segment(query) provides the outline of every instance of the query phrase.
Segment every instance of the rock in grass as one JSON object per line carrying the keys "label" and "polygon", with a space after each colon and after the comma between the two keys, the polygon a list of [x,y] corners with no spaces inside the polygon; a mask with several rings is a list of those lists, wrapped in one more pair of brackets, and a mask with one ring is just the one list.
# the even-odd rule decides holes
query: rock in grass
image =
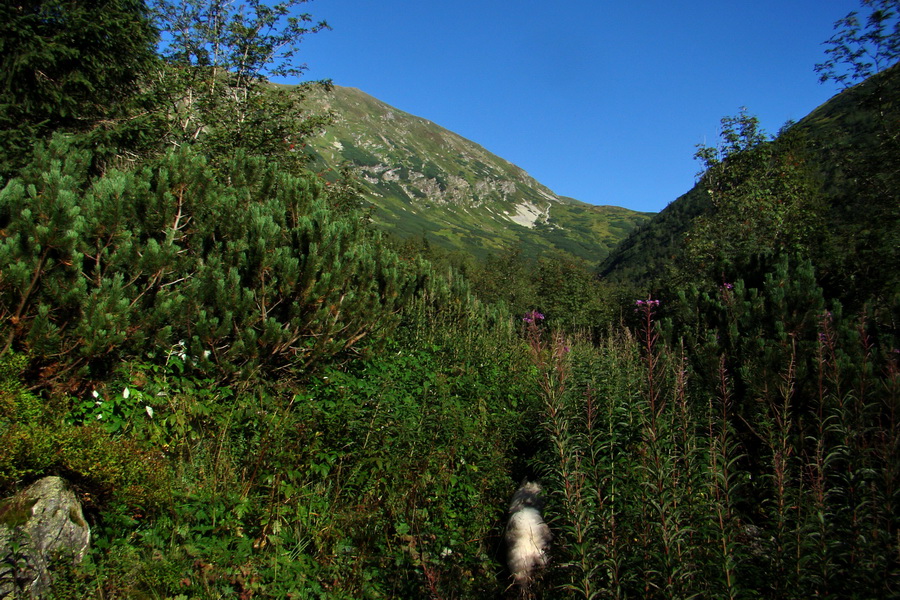
{"label": "rock in grass", "polygon": [[75,564],[81,561],[88,550],[90,539],[90,529],[83,516],[81,505],[64,480],[58,477],[45,477],[15,496],[0,502],[0,598],[39,598],[47,592],[52,582],[51,566],[59,560]]}

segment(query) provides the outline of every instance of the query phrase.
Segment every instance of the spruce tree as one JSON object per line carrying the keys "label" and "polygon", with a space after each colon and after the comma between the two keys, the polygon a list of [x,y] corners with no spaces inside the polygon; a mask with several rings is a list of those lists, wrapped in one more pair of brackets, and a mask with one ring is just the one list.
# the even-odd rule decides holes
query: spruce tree
{"label": "spruce tree", "polygon": [[156,32],[150,21],[147,9],[142,0],[24,0],[0,4],[0,176],[9,176],[28,161],[33,145],[54,131],[87,132],[101,124],[106,127],[125,114],[128,102],[137,91],[141,76],[155,60]]}

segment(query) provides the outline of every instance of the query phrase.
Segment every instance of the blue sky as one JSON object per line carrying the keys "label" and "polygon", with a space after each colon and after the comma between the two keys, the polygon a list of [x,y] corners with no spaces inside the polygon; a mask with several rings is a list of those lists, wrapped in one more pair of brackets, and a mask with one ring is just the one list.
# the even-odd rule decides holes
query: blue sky
{"label": "blue sky", "polygon": [[747,107],[772,134],[787,120],[801,118],[839,91],[833,83],[819,84],[813,65],[825,59],[823,42],[832,35],[834,22],[860,6],[858,0],[649,0],[634,2],[597,0],[519,1],[479,0],[314,0],[302,6],[317,19],[326,19],[333,30],[306,37],[297,58],[309,67],[305,79],[331,78],[338,85],[356,87],[397,108],[432,121],[471,140],[520,167],[557,193],[595,204],[608,204],[656,212],[692,187],[699,164],[692,158],[697,143],[716,143],[720,118]]}

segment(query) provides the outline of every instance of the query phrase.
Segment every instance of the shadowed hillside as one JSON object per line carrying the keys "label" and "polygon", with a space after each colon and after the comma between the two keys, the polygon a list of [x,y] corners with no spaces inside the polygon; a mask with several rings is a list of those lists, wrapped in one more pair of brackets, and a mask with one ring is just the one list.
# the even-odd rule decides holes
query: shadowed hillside
{"label": "shadowed hillside", "polygon": [[[795,154],[807,164],[824,204],[820,213],[824,227],[819,245],[811,251],[821,256],[818,265],[833,286],[847,288],[853,285],[847,278],[876,278],[875,287],[885,287],[887,274],[880,267],[889,256],[892,265],[898,261],[897,169],[898,133],[898,91],[900,72],[896,66],[835,96],[770,142],[776,152],[786,151],[793,144]],[[601,264],[601,276],[612,281],[649,281],[671,271],[683,251],[685,235],[699,216],[712,214],[714,208],[702,179],[695,187],[672,203],[649,222],[632,232]]]}

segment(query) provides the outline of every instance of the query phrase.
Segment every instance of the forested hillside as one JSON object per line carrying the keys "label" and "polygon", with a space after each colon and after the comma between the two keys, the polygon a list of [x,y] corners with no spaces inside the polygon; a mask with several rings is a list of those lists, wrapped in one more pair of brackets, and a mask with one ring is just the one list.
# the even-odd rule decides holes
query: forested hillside
{"label": "forested hillside", "polygon": [[[753,181],[759,189],[774,177],[793,179],[790,188],[759,191],[771,195],[775,203],[758,203],[751,206],[716,197],[710,172],[690,191],[633,233],[603,262],[600,276],[617,281],[658,280],[676,275],[694,276],[685,262],[696,258],[697,243],[691,246],[690,237],[709,238],[709,231],[699,231],[705,219],[723,221],[726,212],[735,219],[752,217],[755,223],[773,222],[753,234],[758,238],[740,252],[746,255],[760,254],[790,246],[815,262],[837,294],[854,295],[852,288],[862,289],[865,295],[881,289],[890,294],[898,290],[897,269],[883,269],[880,265],[897,264],[899,243],[897,195],[900,107],[900,71],[895,65],[842,92],[795,124],[788,124],[772,139],[759,130],[755,118],[745,113],[723,120],[723,137],[734,136],[739,146],[726,148],[726,153],[739,149],[755,152],[761,160],[743,161],[736,156],[727,167],[733,174],[727,175],[748,187],[740,193],[755,193],[745,181]],[[803,222],[809,231],[784,234],[784,226]],[[722,238],[714,241],[725,248],[730,244]],[[725,227],[726,236],[735,233],[732,228]],[[737,214],[738,209],[749,209],[742,215]],[[732,270],[740,265],[732,264],[727,267]]]}
{"label": "forested hillside", "polygon": [[[517,244],[470,254],[389,236],[373,224],[357,174],[325,174],[297,148],[328,137],[333,116],[319,111],[319,82],[291,88],[269,84],[273,75],[303,75],[293,56],[301,40],[327,26],[300,12],[305,0],[280,4],[114,0],[102,3],[44,0],[0,7],[0,474],[0,497],[10,497],[46,475],[62,476],[81,501],[92,544],[83,561],[57,555],[47,598],[739,598],[888,598],[900,595],[900,354],[898,265],[897,3],[866,0],[862,13],[839,24],[819,73],[853,86],[772,140],[748,111],[724,119],[721,142],[697,151],[704,172],[697,186],[623,245],[601,278],[565,250],[566,236],[537,258]],[[504,537],[511,497],[523,479],[543,483],[543,515],[553,539],[534,571],[510,571]],[[23,536],[29,506],[0,502],[0,595],[29,598],[32,579]],[[587,208],[561,200],[577,224]],[[868,64],[860,48],[877,51],[878,63]]]}

